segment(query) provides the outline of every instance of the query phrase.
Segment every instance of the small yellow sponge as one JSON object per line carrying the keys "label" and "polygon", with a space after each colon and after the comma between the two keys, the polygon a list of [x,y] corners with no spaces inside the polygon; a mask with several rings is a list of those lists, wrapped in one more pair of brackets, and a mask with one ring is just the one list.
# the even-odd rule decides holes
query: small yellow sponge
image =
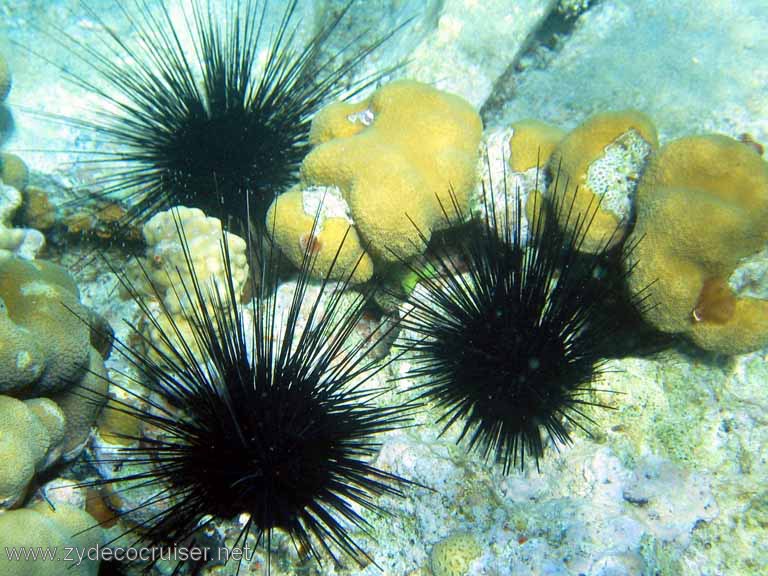
{"label": "small yellow sponge", "polygon": [[481,554],[481,548],[475,537],[470,532],[457,532],[450,535],[433,546],[430,556],[430,566],[433,576],[465,576],[472,561]]}
{"label": "small yellow sponge", "polygon": [[[369,99],[357,104],[333,104],[319,113],[313,122],[310,139],[316,146],[305,159],[301,168],[301,182],[279,210],[271,210],[267,225],[275,230],[274,214],[284,223],[290,214],[303,223],[294,223],[290,231],[283,230],[277,242],[295,264],[299,264],[297,246],[307,245],[315,212],[295,196],[300,193],[324,190],[341,200],[356,234],[347,236],[348,247],[344,248],[345,261],[351,262],[363,249],[370,259],[363,262],[355,281],[370,276],[374,262],[392,263],[419,253],[423,249],[418,230],[428,239],[434,231],[446,224],[441,205],[448,211],[452,210],[452,195],[465,214],[468,210],[469,196],[475,184],[479,144],[482,133],[482,123],[476,111],[463,99],[414,81],[400,80],[381,87]],[[320,245],[325,251],[318,259],[318,274],[326,273],[329,263],[326,259],[336,252],[339,240],[348,225],[328,218],[317,238],[311,240],[311,246]],[[344,277],[349,271],[338,265],[335,277]],[[301,217],[297,210],[302,204],[307,217]]]}

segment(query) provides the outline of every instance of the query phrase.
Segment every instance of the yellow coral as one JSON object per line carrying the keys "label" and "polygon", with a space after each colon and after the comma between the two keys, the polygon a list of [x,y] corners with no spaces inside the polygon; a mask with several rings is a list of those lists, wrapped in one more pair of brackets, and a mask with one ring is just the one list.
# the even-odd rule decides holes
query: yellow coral
{"label": "yellow coral", "polygon": [[0,153],[0,177],[4,184],[11,186],[20,191],[24,191],[28,185],[29,179],[29,170],[24,161],[16,155],[8,153]]}
{"label": "yellow coral", "polygon": [[683,138],[669,143],[655,154],[640,184],[637,194],[637,222],[632,237],[643,238],[628,263],[636,267],[629,280],[632,288],[637,290],[655,281],[652,290],[655,305],[645,312],[646,318],[660,330],[673,333],[686,333],[702,348],[726,354],[744,353],[768,345],[768,300],[734,294],[728,283],[741,261],[760,252],[768,241],[768,165],[750,146],[720,134]]}
{"label": "yellow coral", "polygon": [[338,102],[330,104],[321,110],[313,119],[309,136],[309,142],[313,147],[333,139],[353,136],[361,131],[373,121],[373,113],[369,108],[370,100],[364,100],[357,103]]}
{"label": "yellow coral", "polygon": [[44,466],[50,449],[63,438],[65,415],[52,401],[45,399],[36,399],[23,402],[7,396],[0,396],[0,507],[11,507],[21,500],[35,472]]}
{"label": "yellow coral", "polygon": [[[598,202],[601,202],[580,249],[587,252],[595,252],[601,249],[613,234],[613,244],[624,238],[632,204],[632,198],[637,182],[650,154],[658,145],[657,131],[649,118],[634,109],[615,112],[606,112],[592,116],[562,139],[555,150],[550,161],[554,170],[560,169],[560,186],[554,191],[555,180],[549,192],[550,196],[557,194],[561,195],[560,200],[570,204],[574,188],[579,187],[574,199],[573,214],[592,214]],[[569,220],[571,227],[581,220],[571,215]],[[568,216],[568,210],[561,210],[562,225]]]}
{"label": "yellow coral", "polygon": [[433,576],[465,576],[472,561],[481,554],[481,548],[475,537],[470,532],[456,532],[435,544],[430,555],[430,566]]}
{"label": "yellow coral", "polygon": [[[284,225],[288,215],[295,215],[303,224],[294,223],[288,232],[282,231],[278,242],[295,264],[299,264],[302,252],[295,247],[318,244],[326,250],[317,258],[320,269],[325,272],[348,224],[328,217],[316,239],[307,240],[315,212],[294,196],[300,192],[323,190],[341,199],[354,227],[343,252],[345,262],[354,262],[362,249],[370,260],[365,259],[354,280],[370,277],[375,260],[386,263],[417,254],[422,248],[416,226],[427,238],[445,222],[440,203],[449,211],[452,203],[451,190],[460,208],[466,212],[470,193],[475,183],[478,148],[482,132],[482,124],[476,111],[461,98],[414,81],[402,80],[381,87],[366,101],[355,104],[335,104],[318,114],[313,123],[311,140],[317,145],[305,159],[301,168],[301,183],[290,198],[275,202],[286,204],[278,210],[270,210],[271,219],[276,213]],[[335,277],[345,277],[349,269],[337,266]],[[298,209],[302,204],[307,217],[298,218]],[[268,228],[280,229],[273,220],[268,219]]]}
{"label": "yellow coral", "polygon": [[538,166],[546,166],[558,144],[566,134],[564,130],[541,121],[533,119],[525,119],[512,124],[513,135],[510,139],[510,157],[509,162],[511,169],[515,172],[523,172]]}
{"label": "yellow coral", "polygon": [[69,576],[98,576],[100,561],[86,558],[77,563],[77,556],[70,555],[70,561],[66,560],[66,549],[70,548],[84,553],[103,543],[103,530],[97,526],[93,517],[83,510],[63,504],[58,504],[54,510],[47,503],[43,502],[31,507],[7,512],[0,516],[0,546],[4,551],[30,549],[46,550],[55,555],[55,559],[38,560],[0,561],[0,576],[59,576],[65,574]]}
{"label": "yellow coral", "polygon": [[324,209],[319,216],[313,238],[311,234],[314,218],[313,208],[305,208],[305,203],[311,200],[313,193],[295,187],[276,199],[270,208],[267,217],[267,221],[274,224],[270,231],[274,239],[288,258],[295,263],[300,263],[304,255],[307,251],[321,263],[325,263],[325,269],[315,271],[320,275],[326,275],[332,262],[338,278],[341,271],[352,272],[351,282],[358,283],[369,280],[373,273],[373,262],[361,245],[360,239],[350,220],[341,216],[336,216],[328,209],[333,191],[326,195],[320,189],[314,193],[318,203],[322,202]]}

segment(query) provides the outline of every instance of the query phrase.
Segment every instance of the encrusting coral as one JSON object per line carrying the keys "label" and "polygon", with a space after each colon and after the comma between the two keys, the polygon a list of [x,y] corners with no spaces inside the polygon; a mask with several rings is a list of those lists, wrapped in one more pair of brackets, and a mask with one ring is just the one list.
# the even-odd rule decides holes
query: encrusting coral
{"label": "encrusting coral", "polygon": [[[64,269],[50,262],[24,260],[7,254],[0,256],[0,393],[21,398],[47,398],[54,401],[65,417],[64,434],[55,449],[55,455],[67,459],[77,456],[89,437],[92,425],[100,410],[107,387],[104,377],[104,358],[108,355],[111,331],[106,322],[80,303],[77,287]],[[3,452],[0,459],[19,457]],[[2,431],[19,425],[3,424]]]}
{"label": "encrusting coral", "polygon": [[[152,310],[143,310],[147,339],[146,344],[166,350],[168,343],[162,339],[161,334],[174,334],[172,327],[166,323],[169,316],[173,318],[182,336],[191,347],[196,346],[188,320],[182,312],[185,307],[188,314],[195,298],[191,273],[194,272],[206,300],[211,306],[226,305],[229,297],[228,282],[232,281],[235,294],[242,295],[248,276],[248,266],[245,240],[223,229],[220,219],[206,216],[200,209],[180,206],[156,214],[143,227],[142,231],[147,247],[144,259],[129,265],[128,278],[130,289],[139,294]],[[221,242],[226,242],[231,275],[227,276]],[[187,254],[179,238],[179,229],[183,229],[187,240]],[[162,300],[162,305],[168,313],[160,313],[158,300]],[[154,321],[146,317],[149,311],[154,317]],[[214,285],[217,293],[212,292]]]}
{"label": "encrusting coral", "polygon": [[[45,552],[56,556],[45,560],[22,560],[14,561],[6,559],[0,563],[0,576],[59,576],[65,574],[69,576],[97,576],[99,569],[99,561],[92,558],[78,558],[76,551],[84,554],[103,544],[103,530],[97,526],[93,517],[83,510],[64,504],[57,504],[55,509],[45,502],[40,502],[30,507],[6,512],[0,515],[0,548],[4,549],[4,554],[12,550],[22,553],[31,549],[41,554]],[[67,548],[72,550],[67,555]]]}
{"label": "encrusting coral", "polygon": [[434,545],[430,555],[430,566],[433,576],[465,576],[472,561],[482,553],[482,549],[474,535],[468,532],[455,532]]}
{"label": "encrusting coral", "polygon": [[610,237],[613,242],[619,242],[627,234],[632,208],[632,202],[640,176],[652,151],[659,147],[656,129],[650,119],[636,109],[595,114],[564,137],[557,146],[550,160],[552,171],[559,171],[559,178],[567,182],[568,186],[560,186],[556,192],[553,181],[548,194],[558,194],[578,186],[573,208],[575,214],[591,212],[590,207],[601,202],[580,250],[592,253],[597,252]]}
{"label": "encrusting coral", "polygon": [[[137,278],[139,285],[144,284],[144,292],[148,295],[154,295],[155,290],[162,297],[171,314],[180,313],[182,299],[188,305],[186,296],[179,285],[191,286],[191,276],[185,260],[185,253],[179,238],[177,226],[185,231],[191,263],[196,277],[204,287],[213,279],[218,289],[217,297],[226,300],[228,292],[225,280],[225,266],[221,242],[226,240],[232,271],[232,280],[236,293],[242,293],[248,274],[245,240],[222,229],[221,221],[217,218],[207,216],[199,209],[180,206],[156,214],[143,227],[143,235],[147,245],[146,259],[143,265],[147,278]],[[147,279],[154,288],[148,286]]]}
{"label": "encrusting coral", "polygon": [[631,289],[653,282],[654,305],[645,311],[645,318],[661,331],[687,334],[698,346],[711,351],[727,354],[739,354],[768,346],[768,300],[737,293],[732,285],[732,279],[738,275],[741,264],[765,250],[768,239],[768,165],[750,145],[722,135],[705,135],[678,139],[667,144],[655,154],[639,185],[636,198],[637,222],[631,238],[642,238],[627,264],[635,268],[629,279]]}
{"label": "encrusting coral", "polygon": [[[419,231],[427,237],[445,223],[442,210],[452,211],[451,192],[459,206],[466,214],[470,194],[475,184],[479,142],[482,134],[482,123],[476,111],[461,98],[414,81],[400,80],[381,87],[369,99],[356,103],[335,103],[322,110],[313,120],[310,141],[315,146],[302,163],[300,183],[274,201],[267,215],[267,225],[282,250],[294,264],[298,265],[308,245],[317,257],[316,276],[325,275],[345,234],[343,247],[334,268],[335,278],[344,277],[358,260],[362,259],[352,278],[353,282],[367,281],[373,273],[375,263],[391,263],[420,251]],[[312,236],[312,224],[322,202],[320,217]]]}

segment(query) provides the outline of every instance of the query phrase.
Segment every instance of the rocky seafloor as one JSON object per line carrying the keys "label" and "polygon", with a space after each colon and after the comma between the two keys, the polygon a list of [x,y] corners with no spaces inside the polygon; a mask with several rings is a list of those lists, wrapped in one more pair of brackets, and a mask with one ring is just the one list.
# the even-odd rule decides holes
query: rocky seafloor
{"label": "rocky seafloor", "polygon": [[[574,431],[574,444],[556,450],[549,446],[540,467],[508,473],[465,453],[452,432],[440,437],[434,412],[419,413],[420,427],[386,434],[377,465],[433,489],[412,488],[406,500],[383,499],[394,517],[372,518],[375,539],[360,538],[380,567],[340,570],[330,565],[304,567],[300,573],[411,576],[591,575],[755,575],[768,573],[768,349],[728,358],[707,354],[689,346],[653,358],[613,361],[606,382],[611,391],[604,400],[616,409],[593,412],[595,435]],[[651,0],[375,1],[355,4],[347,39],[366,27],[385,29],[413,16],[407,37],[368,61],[372,70],[408,58],[401,74],[459,94],[481,110],[486,131],[501,129],[516,119],[533,117],[570,129],[597,111],[639,107],[657,124],[661,143],[683,135],[718,132],[735,137],[747,133],[757,142],[768,142],[768,46],[762,33],[768,25],[768,5],[758,0],[728,1]],[[89,106],[87,96],[65,80],[52,62],[78,73],[80,64],[43,32],[41,20],[48,19],[87,42],[95,27],[74,1],[40,2],[18,0],[0,6],[0,47],[14,72],[14,88],[7,104],[13,112],[15,129],[2,148],[23,156],[33,171],[32,182],[45,189],[56,207],[71,200],[71,188],[91,177],[89,165],[73,151],[90,149],[89,135],[69,125],[49,122],[40,113],[72,115]],[[123,337],[122,319],[136,317],[136,305],[117,297],[117,282],[110,271],[99,265],[74,268],[83,302],[104,316]],[[457,534],[446,554],[468,555],[458,572],[442,571],[429,557],[436,545]],[[42,256],[73,266],[87,248],[51,241]],[[343,2],[299,2],[302,15],[309,24]],[[298,574],[289,560],[274,563],[272,574]],[[406,373],[407,359],[392,364],[393,376]],[[113,248],[108,253],[117,269],[124,254]],[[209,574],[233,574],[231,567],[217,566]],[[112,357],[106,367],[119,370],[121,360]],[[279,548],[290,558],[289,545]]]}

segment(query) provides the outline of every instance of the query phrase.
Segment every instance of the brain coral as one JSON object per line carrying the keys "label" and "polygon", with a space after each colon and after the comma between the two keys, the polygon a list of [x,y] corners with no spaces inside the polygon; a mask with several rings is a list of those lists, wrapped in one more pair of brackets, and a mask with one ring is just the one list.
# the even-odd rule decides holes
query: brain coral
{"label": "brain coral", "polygon": [[[477,112],[461,98],[414,81],[400,80],[381,87],[370,98],[358,103],[335,103],[322,110],[313,121],[310,139],[315,146],[302,163],[300,184],[273,202],[266,220],[281,248],[295,264],[299,264],[307,247],[318,257],[318,274],[325,275],[344,235],[345,241],[334,270],[337,278],[348,273],[350,265],[362,258],[352,281],[365,281],[373,274],[374,262],[391,263],[420,252],[422,246],[416,226],[427,238],[446,221],[441,212],[441,204],[451,210],[451,190],[459,206],[467,212],[470,192],[474,188],[482,124]],[[321,200],[324,208],[312,238],[312,224]]]}
{"label": "brain coral", "polygon": [[640,183],[637,194],[637,221],[632,237],[643,239],[627,263],[635,268],[629,279],[632,289],[638,289],[655,281],[652,290],[655,305],[645,311],[646,318],[659,329],[672,333],[684,333],[704,349],[726,354],[737,354],[768,346],[768,300],[734,291],[734,278],[739,276],[741,264],[765,250],[768,239],[768,165],[751,146],[722,135],[709,135],[683,138],[669,143],[655,154]]}

